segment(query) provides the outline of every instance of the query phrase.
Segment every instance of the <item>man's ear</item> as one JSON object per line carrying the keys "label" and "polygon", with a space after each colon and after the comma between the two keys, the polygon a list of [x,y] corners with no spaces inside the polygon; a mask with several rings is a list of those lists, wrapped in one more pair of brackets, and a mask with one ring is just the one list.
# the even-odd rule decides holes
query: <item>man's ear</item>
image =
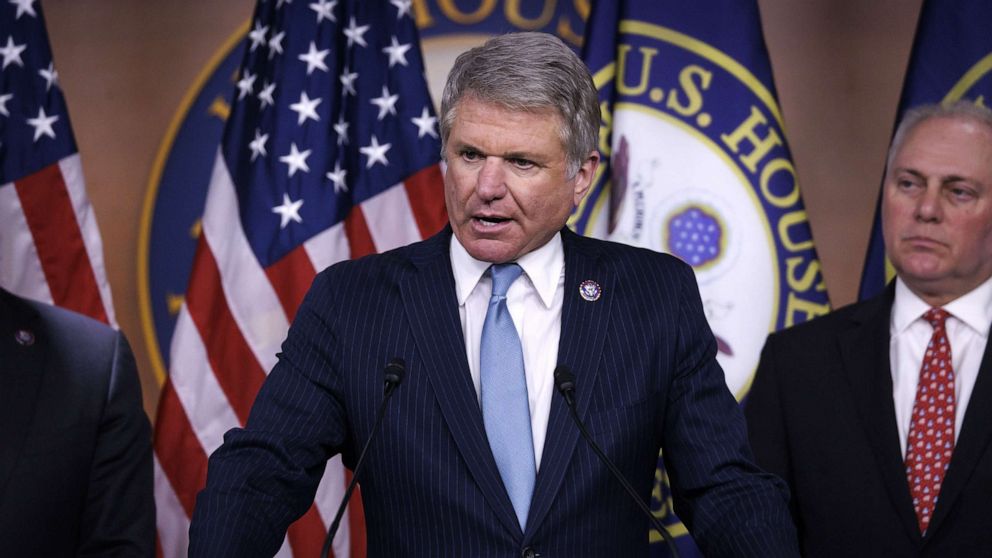
{"label": "man's ear", "polygon": [[600,161],[600,155],[598,151],[593,150],[588,155],[573,179],[574,186],[573,199],[574,206],[578,207],[580,203],[591,187],[596,174]]}

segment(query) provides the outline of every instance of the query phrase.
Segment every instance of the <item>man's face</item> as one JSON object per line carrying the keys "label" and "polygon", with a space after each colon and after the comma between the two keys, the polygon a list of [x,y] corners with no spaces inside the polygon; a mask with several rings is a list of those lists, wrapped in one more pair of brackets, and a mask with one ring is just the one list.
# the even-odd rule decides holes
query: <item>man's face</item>
{"label": "man's face", "polygon": [[590,185],[599,157],[595,151],[591,153],[573,178],[567,179],[565,152],[558,135],[559,118],[555,112],[517,112],[467,96],[458,103],[456,115],[445,148],[447,167],[445,178],[445,198],[449,220],[455,235],[471,256],[482,261],[501,263],[515,260],[545,243],[563,227],[571,211],[581,200]]}
{"label": "man's face", "polygon": [[920,123],[908,135],[893,159],[885,180],[882,203],[883,232],[887,253],[898,274],[915,293],[932,305],[942,305],[970,291],[992,275],[992,138],[992,129],[966,119],[937,117]]}

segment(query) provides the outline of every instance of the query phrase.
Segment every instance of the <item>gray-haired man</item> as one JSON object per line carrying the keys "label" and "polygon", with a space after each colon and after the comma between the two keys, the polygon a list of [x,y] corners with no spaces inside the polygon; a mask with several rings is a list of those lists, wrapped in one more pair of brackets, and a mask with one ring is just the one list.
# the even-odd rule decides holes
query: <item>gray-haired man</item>
{"label": "gray-haired man", "polygon": [[433,238],[385,254],[333,266],[318,277],[297,316],[279,362],[259,394],[246,429],[232,431],[211,461],[207,489],[199,496],[192,532],[192,555],[270,554],[278,548],[287,523],[307,510],[326,460],[338,452],[350,463],[366,439],[383,391],[378,369],[393,355],[406,359],[407,372],[361,475],[370,556],[644,556],[648,550],[648,521],[580,436],[554,386],[553,371],[563,364],[575,373],[578,412],[593,435],[645,501],[650,497],[659,449],[663,448],[679,512],[708,556],[778,556],[795,554],[795,539],[781,482],[751,464],[743,419],[715,360],[715,341],[705,321],[692,269],[671,256],[579,237],[564,228],[566,219],[588,190],[598,165],[599,110],[596,90],[584,65],[560,40],[543,33],[500,36],[458,57],[444,92],[441,115],[449,227]]}

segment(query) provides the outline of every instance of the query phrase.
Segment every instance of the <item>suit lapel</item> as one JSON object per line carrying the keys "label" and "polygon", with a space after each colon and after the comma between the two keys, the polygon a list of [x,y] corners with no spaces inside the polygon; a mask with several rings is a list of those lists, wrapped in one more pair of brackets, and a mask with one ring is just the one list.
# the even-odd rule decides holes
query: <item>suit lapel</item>
{"label": "suit lapel", "polygon": [[[35,310],[0,289],[0,449],[0,500],[2,498],[11,475],[19,458],[33,419],[35,405],[45,368],[46,352],[44,333]],[[33,343],[19,343],[15,335],[23,330],[33,335]]]}
{"label": "suit lapel", "polygon": [[904,462],[901,452],[892,396],[892,384],[889,357],[889,329],[890,315],[894,294],[894,286],[890,285],[884,294],[874,299],[860,309],[854,316],[854,323],[851,328],[841,333],[839,340],[845,373],[852,393],[852,397],[873,450],[881,477],[894,509],[913,540],[920,540],[920,534],[906,478]]}
{"label": "suit lapel", "polygon": [[[568,366],[575,375],[578,413],[584,420],[595,382],[603,347],[604,331],[608,326],[610,311],[617,285],[614,272],[599,264],[597,247],[567,230],[562,231],[565,259],[564,296],[558,357],[559,364]],[[528,519],[527,533],[533,533],[545,518],[559,490],[579,437],[579,431],[573,423],[563,397],[553,393],[544,451]],[[587,301],[579,295],[579,285],[586,280],[593,280],[601,286],[602,297],[595,301]]]}
{"label": "suit lapel", "polygon": [[989,404],[992,400],[992,343],[987,343],[976,381],[944,481],[940,490],[934,514],[928,529],[928,534],[934,533],[952,508],[956,500],[964,489],[981,458],[986,452],[992,439],[992,408]]}
{"label": "suit lapel", "polygon": [[450,227],[415,248],[411,258],[416,270],[401,281],[399,286],[407,316],[422,359],[425,371],[431,382],[442,414],[471,474],[500,521],[518,538],[522,538],[522,533],[510,500],[504,487],[489,445],[477,396],[469,371],[449,255]]}

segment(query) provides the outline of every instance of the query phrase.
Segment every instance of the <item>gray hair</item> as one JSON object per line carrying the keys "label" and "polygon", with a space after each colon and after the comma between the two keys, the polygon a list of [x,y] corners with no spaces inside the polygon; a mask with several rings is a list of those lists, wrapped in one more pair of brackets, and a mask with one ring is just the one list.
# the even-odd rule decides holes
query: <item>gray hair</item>
{"label": "gray hair", "polygon": [[973,100],[962,99],[952,103],[944,104],[927,104],[919,105],[907,111],[900,122],[894,135],[887,155],[886,166],[886,174],[890,171],[893,160],[910,132],[923,122],[937,118],[957,119],[971,121],[984,126],[992,133],[992,111],[984,106],[976,104]]}
{"label": "gray hair", "polygon": [[580,58],[559,39],[546,33],[526,32],[501,35],[492,38],[482,45],[471,49],[458,56],[449,74],[442,96],[439,123],[442,145],[442,155],[457,114],[458,103],[466,96],[502,106],[511,111],[536,112],[553,109],[559,118],[559,138],[566,155],[566,171],[569,178],[574,177],[589,154],[598,144],[600,117],[598,95],[587,68]]}

